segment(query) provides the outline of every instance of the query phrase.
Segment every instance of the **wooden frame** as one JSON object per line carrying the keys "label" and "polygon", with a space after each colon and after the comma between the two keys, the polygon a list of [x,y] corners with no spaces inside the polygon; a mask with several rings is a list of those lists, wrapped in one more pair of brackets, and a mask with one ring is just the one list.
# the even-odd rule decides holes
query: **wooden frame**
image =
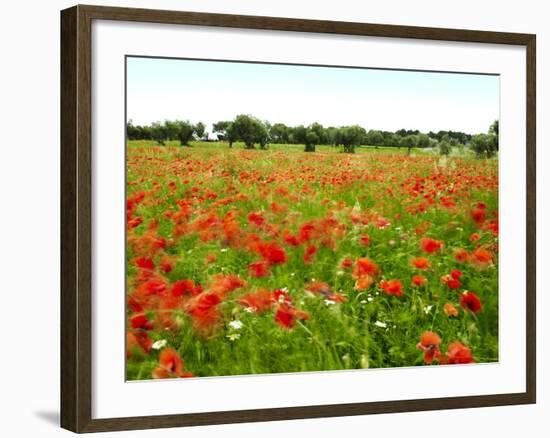
{"label": "wooden frame", "polygon": [[[61,426],[75,432],[89,432],[294,419],[371,414],[536,403],[536,260],[535,235],[536,201],[536,154],[535,141],[536,79],[535,75],[536,37],[530,34],[509,33],[326,21],[203,13],[87,6],[78,6],[61,11]],[[100,419],[92,419],[92,390],[91,245],[91,184],[92,172],[91,139],[91,26],[92,20],[109,20],[308,32],[501,44],[526,46],[526,73],[527,81],[526,100],[527,190],[526,283],[527,299],[526,343],[527,349],[526,389],[524,393],[314,406],[189,414]]]}

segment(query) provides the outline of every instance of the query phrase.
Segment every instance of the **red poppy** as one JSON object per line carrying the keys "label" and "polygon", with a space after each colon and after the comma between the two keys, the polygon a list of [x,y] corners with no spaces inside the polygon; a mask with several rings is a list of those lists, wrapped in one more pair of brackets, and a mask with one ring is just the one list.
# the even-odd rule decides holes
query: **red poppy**
{"label": "red poppy", "polygon": [[471,261],[476,267],[481,268],[485,268],[493,264],[493,254],[486,249],[482,248],[477,248],[472,252]]}
{"label": "red poppy", "polygon": [[352,267],[353,265],[353,260],[349,257],[345,257],[341,263],[341,267],[345,269],[348,269]]}
{"label": "red poppy", "polygon": [[424,362],[431,365],[436,357],[441,362],[440,346],[441,342],[441,338],[437,333],[430,331],[426,331],[421,334],[419,343],[417,344],[417,348],[424,351]]}
{"label": "red poppy", "polygon": [[419,275],[413,275],[412,279],[412,283],[416,286],[420,287],[426,285],[428,281],[425,276]]}
{"label": "red poppy", "polygon": [[177,352],[172,348],[166,348],[159,354],[159,366],[152,371],[152,375],[154,379],[186,377],[193,377],[192,374],[185,371],[183,361]]}
{"label": "red poppy", "polygon": [[370,243],[370,237],[366,234],[362,234],[360,238],[360,241],[363,246],[368,246]]}
{"label": "red poppy", "polygon": [[475,362],[470,349],[459,341],[456,341],[449,344],[445,356],[442,360],[442,364],[469,364]]}
{"label": "red poppy", "polygon": [[380,269],[378,265],[368,258],[364,257],[365,258],[360,258],[356,261],[352,276],[357,279],[366,276],[374,277],[378,275],[380,271]]}
{"label": "red poppy", "polygon": [[275,320],[281,327],[289,329],[293,328],[297,320],[305,320],[309,319],[309,313],[293,308],[292,306],[286,303],[282,303],[278,305],[276,314],[275,315]]}
{"label": "red poppy", "polygon": [[422,250],[428,253],[434,253],[440,251],[443,246],[443,242],[427,237],[423,237],[420,241],[420,246]]}
{"label": "red poppy", "polygon": [[217,307],[221,300],[218,295],[211,293],[205,292],[192,299],[192,301],[187,304],[186,309],[188,313],[192,316],[195,326],[200,330],[208,330],[215,326],[219,321],[221,315]]}
{"label": "red poppy", "polygon": [[318,250],[316,246],[312,244],[308,244],[305,250],[303,258],[304,263],[309,264],[313,262],[314,257]]}
{"label": "red poppy", "polygon": [[419,257],[411,260],[412,265],[418,269],[424,270],[430,267],[430,265],[429,260],[423,257]]}
{"label": "red poppy", "polygon": [[285,263],[287,259],[285,250],[279,246],[274,242],[270,242],[266,243],[262,242],[258,245],[258,250],[261,256],[268,262],[273,265]]}
{"label": "red poppy", "polygon": [[451,316],[457,317],[458,315],[458,309],[451,303],[446,303],[443,308],[444,313],[448,316],[450,317]]}
{"label": "red poppy", "polygon": [[173,270],[174,264],[172,260],[170,258],[166,257],[162,259],[162,260],[159,267],[164,273],[169,273]]}
{"label": "red poppy", "polygon": [[145,269],[153,270],[155,267],[155,265],[152,259],[145,257],[140,257],[135,260],[135,265],[140,268]]}
{"label": "red poppy", "polygon": [[249,293],[237,299],[237,302],[248,308],[253,309],[255,313],[260,313],[267,310],[272,307],[275,302],[274,294],[266,289],[261,289],[257,291]]}
{"label": "red poppy", "polygon": [[456,280],[459,280],[462,276],[462,271],[454,269],[452,269],[451,272],[451,277]]}
{"label": "red poppy", "polygon": [[252,262],[254,263],[249,264],[248,268],[251,276],[257,278],[264,277],[270,275],[269,264],[265,261],[261,260],[263,261]]}
{"label": "red poppy", "polygon": [[140,328],[142,329],[149,330],[153,328],[153,326],[152,321],[149,321],[146,315],[142,313],[143,314],[137,314],[130,318],[130,323],[132,328],[136,329]]}
{"label": "red poppy", "polygon": [[144,295],[165,295],[166,287],[166,282],[162,280],[153,279],[147,281],[143,283],[137,288],[136,293]]}
{"label": "red poppy", "polygon": [[248,222],[257,226],[261,226],[265,221],[265,218],[259,213],[253,212],[248,215]]}
{"label": "red poppy", "polygon": [[470,256],[466,250],[462,248],[459,248],[454,251],[454,259],[461,263],[466,263],[469,259]]}
{"label": "red poppy", "polygon": [[391,279],[393,280],[383,281],[381,282],[380,286],[386,293],[387,294],[391,296],[392,295],[397,296],[399,297],[403,295],[403,287],[401,281],[398,279]]}
{"label": "red poppy", "polygon": [[475,242],[479,240],[481,237],[479,233],[472,233],[469,239],[471,242]]}
{"label": "red poppy", "polygon": [[481,302],[479,298],[474,292],[466,291],[460,295],[460,303],[463,308],[472,312],[477,313],[482,310],[482,306]]}
{"label": "red poppy", "polygon": [[172,296],[176,297],[180,297],[187,294],[191,294],[194,288],[195,288],[195,284],[193,280],[177,280],[172,286],[171,292]]}

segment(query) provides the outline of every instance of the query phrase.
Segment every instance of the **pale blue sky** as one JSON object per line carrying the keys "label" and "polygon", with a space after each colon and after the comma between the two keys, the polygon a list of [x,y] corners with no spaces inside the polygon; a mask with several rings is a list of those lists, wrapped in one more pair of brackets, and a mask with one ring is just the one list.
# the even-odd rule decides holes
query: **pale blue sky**
{"label": "pale blue sky", "polygon": [[127,115],[136,124],[147,124],[168,119],[179,119],[204,122],[210,132],[213,122],[232,119],[239,114],[250,114],[272,123],[281,122],[288,125],[309,124],[317,121],[326,126],[337,126],[359,124],[367,129],[394,130],[402,128],[424,131],[455,130],[470,133],[486,132],[490,124],[499,117],[499,76],[386,70],[259,64],[131,57],[127,59]]}

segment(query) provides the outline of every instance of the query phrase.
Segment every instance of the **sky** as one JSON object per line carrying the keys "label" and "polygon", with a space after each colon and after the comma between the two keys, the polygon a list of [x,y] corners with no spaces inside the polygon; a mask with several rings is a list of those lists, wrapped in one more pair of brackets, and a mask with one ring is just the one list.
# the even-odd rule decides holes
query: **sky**
{"label": "sky", "polygon": [[194,123],[202,121],[211,133],[211,124],[221,120],[232,120],[237,114],[250,114],[273,123],[281,122],[291,126],[318,122],[325,126],[341,126],[357,124],[367,129],[394,131],[400,129],[417,129],[423,132],[445,130],[461,131],[472,134],[486,132],[493,121],[499,119],[499,77],[492,75],[425,72],[358,68],[305,66],[129,57],[127,61],[127,118],[135,124],[149,124],[156,121],[173,120],[188,120]]}

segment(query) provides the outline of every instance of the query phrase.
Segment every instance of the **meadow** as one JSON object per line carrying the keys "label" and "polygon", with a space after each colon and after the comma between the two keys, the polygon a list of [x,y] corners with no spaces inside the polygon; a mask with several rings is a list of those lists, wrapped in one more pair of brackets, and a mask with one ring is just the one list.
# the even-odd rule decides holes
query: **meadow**
{"label": "meadow", "polygon": [[421,151],[392,148],[357,147],[355,154],[345,154],[331,146],[319,146],[313,154],[296,145],[269,145],[268,150],[246,150],[237,142],[231,149],[223,142],[192,142],[190,148],[144,140],[127,142],[127,287],[127,380],[416,366],[466,364],[498,361],[498,164],[496,160],[439,156]]}

